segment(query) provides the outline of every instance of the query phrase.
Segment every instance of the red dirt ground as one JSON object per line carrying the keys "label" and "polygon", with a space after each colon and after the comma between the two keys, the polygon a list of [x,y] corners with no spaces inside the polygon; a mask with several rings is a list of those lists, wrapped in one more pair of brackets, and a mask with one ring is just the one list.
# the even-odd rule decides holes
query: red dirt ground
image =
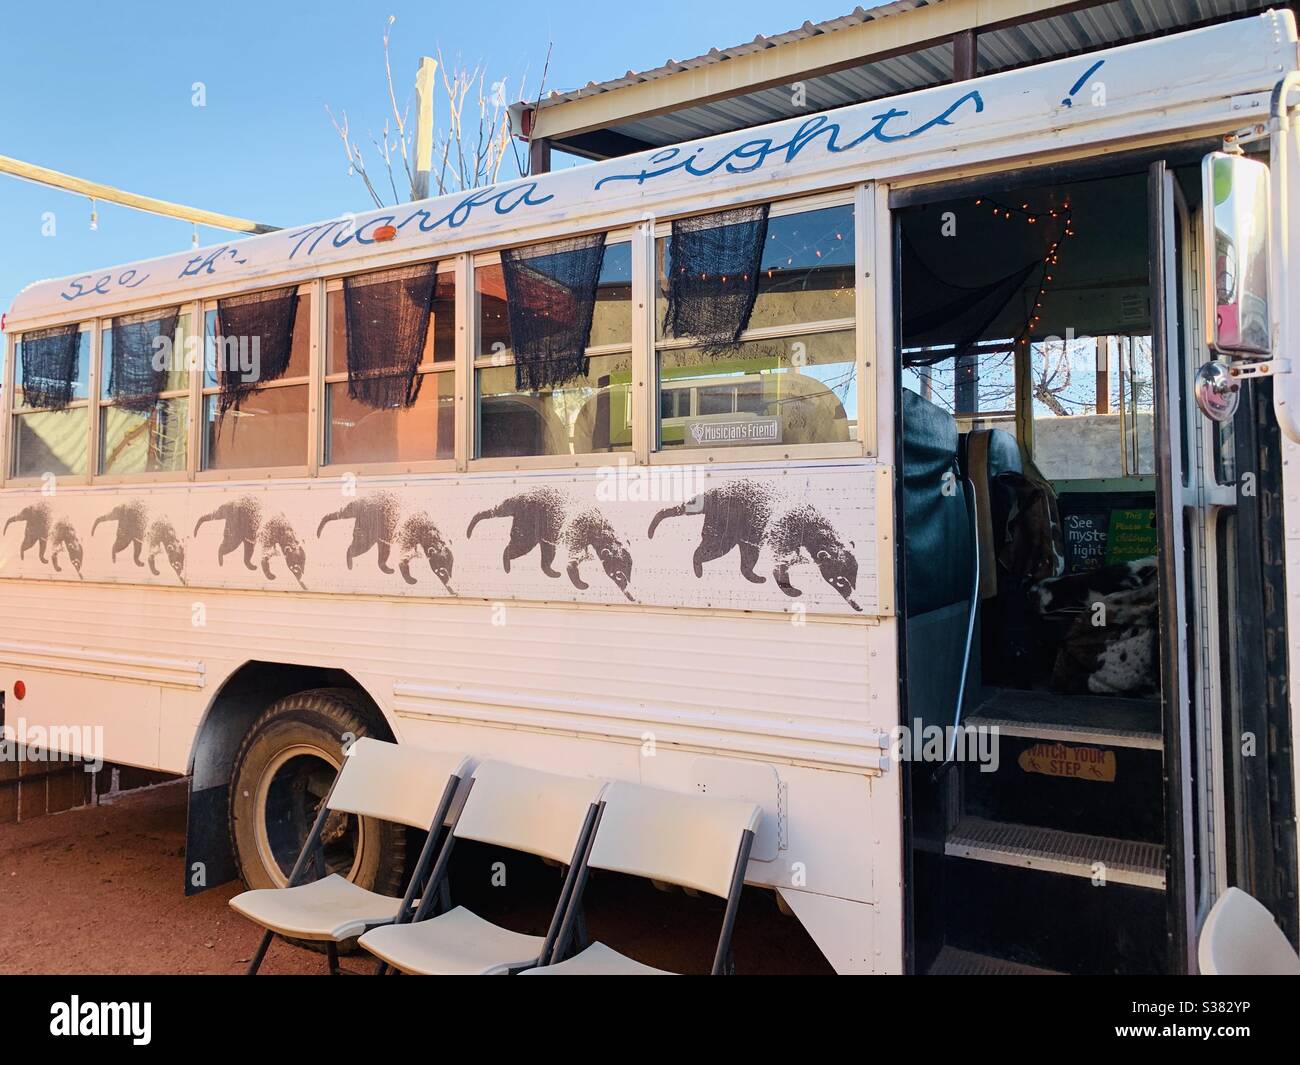
{"label": "red dirt ground", "polygon": [[[259,931],[228,908],[227,901],[241,889],[236,881],[186,899],[182,887],[187,789],[185,780],[119,795],[93,806],[0,827],[0,974],[132,974],[136,973],[235,974],[242,971],[259,941]],[[648,963],[681,971],[707,971],[710,939],[716,940],[718,914],[681,894],[664,896],[647,887],[605,878],[592,884],[588,918],[592,937],[633,948],[629,951]],[[766,892],[747,891],[737,924],[735,951],[741,973],[815,973],[828,971],[827,964],[795,920],[779,916]],[[324,956],[275,940],[261,969],[266,974],[323,974]],[[368,955],[344,957],[343,968],[359,972],[374,971]],[[654,911],[659,929],[647,928],[643,917]],[[545,907],[530,916],[530,923],[544,922]],[[476,899],[473,904],[486,918],[494,915]]]}

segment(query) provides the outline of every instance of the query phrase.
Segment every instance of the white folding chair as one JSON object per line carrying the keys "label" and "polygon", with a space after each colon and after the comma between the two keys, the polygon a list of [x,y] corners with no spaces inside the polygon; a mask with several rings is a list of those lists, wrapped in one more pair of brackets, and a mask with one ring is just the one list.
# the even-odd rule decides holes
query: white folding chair
{"label": "white folding chair", "polygon": [[[424,881],[455,793],[469,765],[466,756],[433,751],[362,737],[349,748],[342,767],[319,810],[313,826],[284,888],[254,889],[231,898],[230,907],[267,930],[247,971],[250,976],[257,972],[274,935],[326,942],[330,974],[338,974],[338,944],[377,925],[406,920],[412,915],[414,901]],[[363,888],[336,874],[325,875],[323,852],[319,844],[328,815],[334,811],[401,824],[429,831],[403,898],[390,897]],[[302,882],[313,864],[320,879]],[[430,903],[427,892],[421,902]]]}
{"label": "white folding chair", "polygon": [[1202,928],[1198,944],[1199,969],[1203,975],[1300,975],[1300,959],[1267,909],[1246,892],[1230,886],[1214,904]]}
{"label": "white folding chair", "polygon": [[[381,959],[380,972],[389,966],[409,974],[440,975],[498,975],[534,966],[550,954],[566,910],[577,867],[594,826],[604,782],[532,770],[502,762],[485,761],[475,769],[467,797],[434,866],[425,896],[412,922],[373,929],[360,938],[360,945]],[[547,858],[567,867],[552,920],[545,936],[528,935],[504,929],[460,906],[426,920],[430,901],[445,883],[452,850],[457,839],[469,839]]]}
{"label": "white folding chair", "polygon": [[615,781],[606,789],[586,857],[581,861],[562,924],[548,964],[524,971],[523,975],[645,975],[665,973],[627,957],[599,942],[566,959],[590,868],[603,869],[693,889],[725,899],[726,906],[712,969],[714,976],[734,972],[731,941],[749,855],[760,818],[760,808],[752,803],[702,795],[673,792]]}

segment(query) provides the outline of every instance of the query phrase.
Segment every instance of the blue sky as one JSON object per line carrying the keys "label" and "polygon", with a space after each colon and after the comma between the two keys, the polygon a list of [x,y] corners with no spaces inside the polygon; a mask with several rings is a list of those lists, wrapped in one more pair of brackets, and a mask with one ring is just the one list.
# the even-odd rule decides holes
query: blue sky
{"label": "blue sky", "polygon": [[[388,111],[381,42],[385,19],[395,14],[392,46],[395,82],[410,85],[420,53],[484,61],[492,77],[510,77],[512,90],[524,71],[534,93],[550,40],[554,44],[546,87],[564,89],[723,47],[842,14],[853,6],[845,0],[806,0],[796,6],[772,0],[738,3],[661,0],[645,5],[597,5],[569,0],[527,6],[483,2],[462,4],[314,0],[310,3],[227,0],[212,4],[65,2],[6,4],[0,81],[0,153],[147,195],[285,226],[370,206],[358,179],[348,177],[342,148],[324,109],[346,109],[364,147]],[[90,204],[86,199],[0,175],[0,310],[7,309],[17,291],[32,281],[187,249],[192,241],[190,224],[99,203],[97,231],[89,230]],[[193,83],[206,85],[206,107],[191,106]],[[41,235],[45,212],[54,214],[55,236]],[[221,231],[200,229],[203,245],[224,239]]]}

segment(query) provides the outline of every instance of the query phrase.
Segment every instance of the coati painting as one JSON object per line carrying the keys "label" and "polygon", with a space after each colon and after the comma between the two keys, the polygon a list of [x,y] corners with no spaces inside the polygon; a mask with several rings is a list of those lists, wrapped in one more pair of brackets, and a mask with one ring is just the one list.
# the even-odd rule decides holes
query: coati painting
{"label": "coati painting", "polygon": [[428,561],[431,569],[449,592],[454,558],[449,545],[429,515],[421,510],[402,521],[400,501],[394,494],[384,492],[357,499],[321,518],[316,532],[319,539],[328,523],[347,519],[353,522],[352,537],[346,552],[346,565],[350,570],[354,559],[375,548],[378,568],[387,575],[395,572],[389,563],[393,546],[399,548],[398,569],[407,585],[417,584],[417,578],[411,572],[411,562],[421,555]]}
{"label": "coati painting", "polygon": [[400,502],[392,493],[378,493],[353,500],[341,508],[323,516],[319,522],[316,536],[320,538],[327,524],[335,521],[348,520],[353,522],[352,537],[346,553],[346,565],[350,571],[354,559],[377,547],[376,558],[379,569],[387,575],[395,572],[388,563],[392,546],[396,538],[400,516]]}
{"label": "coati painting", "polygon": [[65,520],[60,520],[55,523],[51,535],[52,547],[50,557],[50,562],[56,572],[63,572],[59,560],[61,555],[65,553],[80,578],[84,554],[84,550],[72,525]]}
{"label": "coati painting", "polygon": [[700,542],[693,555],[693,567],[697,579],[703,576],[703,564],[723,557],[738,547],[741,575],[754,584],[764,583],[767,579],[754,571],[764,546],[771,548],[774,562],[773,579],[786,596],[797,597],[803,593],[790,583],[789,570],[806,558],[816,564],[824,580],[857,612],[863,609],[853,598],[859,569],[852,541],[847,546],[819,509],[807,503],[786,504],[772,486],[746,479],[727,482],[686,502],[657,512],[646,534],[652,539],[661,522],[669,518],[700,514],[704,516]]}
{"label": "coati painting", "polygon": [[219,521],[223,523],[223,535],[216,554],[219,565],[224,565],[224,558],[238,548],[242,548],[244,565],[250,570],[257,569],[253,559],[260,527],[262,510],[260,502],[251,496],[244,496],[236,500],[222,504],[197,519],[192,535],[196,539],[202,526],[209,521]]}
{"label": "coati painting", "polygon": [[251,571],[259,567],[254,561],[255,550],[262,549],[260,568],[269,581],[276,579],[270,568],[271,560],[277,556],[284,557],[287,566],[300,585],[304,587],[302,579],[306,564],[306,552],[287,518],[282,514],[276,515],[263,524],[261,503],[251,495],[226,503],[197,518],[193,534],[196,538],[201,527],[209,521],[222,521],[224,526],[222,538],[217,551],[218,564],[223,566],[225,557],[238,548],[242,548],[244,566]]}
{"label": "coati painting", "polygon": [[454,559],[450,546],[427,513],[422,511],[407,517],[401,526],[398,535],[398,544],[401,552],[398,563],[399,571],[407,584],[417,584],[417,578],[411,573],[410,566],[412,561],[422,555],[449,594],[455,594],[450,584]]}
{"label": "coati painting", "polygon": [[111,560],[116,563],[118,555],[129,547],[132,552],[133,561],[138,566],[144,566],[142,554],[145,545],[147,516],[147,505],[141,500],[136,499],[128,501],[97,517],[92,526],[91,535],[93,539],[100,525],[106,522],[116,523],[116,534],[111,549]]}
{"label": "coati painting", "polygon": [[573,585],[583,591],[590,587],[580,575],[581,564],[591,558],[598,558],[606,574],[630,602],[636,601],[628,589],[632,572],[632,556],[628,541],[620,537],[612,525],[596,507],[576,509],[559,489],[540,487],[510,497],[494,507],[475,514],[467,527],[466,538],[470,539],[480,521],[502,518],[511,519],[510,537],[502,556],[504,570],[509,574],[512,561],[539,548],[540,568],[549,577],[557,578],[561,575],[553,566],[558,548],[564,547],[568,554],[567,573]]}
{"label": "coati painting", "polygon": [[163,518],[153,520],[149,528],[147,537],[148,563],[150,571],[156,576],[161,575],[156,563],[159,554],[165,554],[168,562],[182,584],[187,584],[184,574],[185,556],[183,544],[169,520]]}
{"label": "coati painting", "polygon": [[20,560],[24,558],[28,550],[35,546],[40,562],[51,564],[55,572],[63,572],[59,559],[65,554],[80,578],[84,555],[84,549],[72,525],[65,519],[54,520],[51,505],[45,501],[22,508],[7,519],[3,530],[6,534],[14,522],[24,522],[24,535],[20,547]]}
{"label": "coati painting", "polygon": [[302,579],[306,564],[306,553],[291,524],[283,514],[276,514],[262,525],[258,542],[262,552],[260,564],[263,573],[268,580],[276,580],[270,564],[274,557],[283,557],[287,567],[302,589],[306,587]]}

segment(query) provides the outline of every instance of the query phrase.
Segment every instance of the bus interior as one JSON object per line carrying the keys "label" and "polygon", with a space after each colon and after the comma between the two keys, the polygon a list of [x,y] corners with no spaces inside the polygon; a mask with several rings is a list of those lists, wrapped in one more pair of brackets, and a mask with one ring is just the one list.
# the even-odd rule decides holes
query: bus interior
{"label": "bus interior", "polygon": [[[1156,448],[1146,170],[1022,187],[970,183],[902,205],[894,214],[901,517],[904,540],[904,720],[912,731],[907,760],[911,966],[916,972],[1156,972],[1166,970],[1165,835],[1157,555]],[[976,751],[955,725],[998,731],[995,758],[963,757]],[[919,758],[921,735],[945,728],[945,758]],[[1197,186],[1195,169],[1175,176],[1190,200]]]}

